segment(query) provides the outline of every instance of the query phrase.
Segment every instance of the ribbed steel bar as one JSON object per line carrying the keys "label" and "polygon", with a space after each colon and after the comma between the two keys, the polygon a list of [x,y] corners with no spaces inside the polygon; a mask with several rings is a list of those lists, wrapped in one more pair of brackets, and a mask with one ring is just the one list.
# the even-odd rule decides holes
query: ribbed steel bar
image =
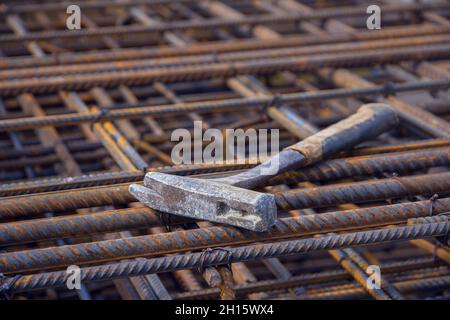
{"label": "ribbed steel bar", "polygon": [[[396,274],[387,274],[386,277],[393,285],[394,290],[400,291],[408,299],[414,298],[417,299],[418,295],[429,294],[427,291],[438,291],[442,290],[442,283],[435,286],[429,282],[430,286],[423,286],[424,290],[422,291],[410,291],[400,290],[395,284],[399,282],[409,281],[416,281],[419,283],[423,280],[434,279],[449,276],[449,271],[448,267],[434,265],[436,267],[420,269],[422,270],[400,272]],[[334,292],[331,296],[340,292],[347,292],[351,294],[353,288],[361,289],[361,286],[356,284],[343,281],[338,281],[333,283],[327,283],[315,284],[305,287],[303,291],[299,296],[308,295],[325,294],[326,296],[328,292]],[[277,298],[281,298],[286,295],[281,293]],[[368,295],[363,297],[359,294],[360,297],[354,299],[362,299]]]}
{"label": "ribbed steel bar", "polygon": [[[342,268],[348,272],[360,286],[362,286],[366,292],[376,300],[392,300],[392,299],[382,286],[378,287],[370,288],[369,283],[370,280],[369,275],[366,271],[367,269],[360,268],[356,262],[347,255],[344,250],[330,250],[329,253],[339,264]],[[381,283],[385,284],[384,282]]]}
{"label": "ribbed steel bar", "polygon": [[101,187],[82,189],[76,190],[72,192],[57,192],[50,194],[41,194],[30,196],[26,195],[18,198],[3,199],[0,211],[0,220],[5,219],[10,219],[24,217],[35,215],[40,213],[51,212],[71,211],[80,208],[87,208],[100,206],[125,204],[136,201],[132,195],[128,191],[128,184],[124,184],[111,187]]}
{"label": "ribbed steel bar", "polygon": [[[131,208],[129,209],[104,211],[85,215],[72,215],[53,218],[13,222],[0,224],[0,245],[38,241],[66,237],[76,237],[91,234],[149,227],[157,225],[160,221],[150,208]],[[420,217],[429,214],[431,204],[427,201],[405,204],[399,204],[381,207],[365,208],[346,211],[340,211],[322,214],[317,216],[309,215],[290,218],[282,218],[270,234],[238,234],[234,240],[250,241],[253,236],[257,239],[274,236],[290,236],[294,234],[308,234],[316,232],[320,233],[329,230],[337,230],[359,228],[369,226],[398,223],[411,218]],[[446,211],[450,205],[448,198],[437,201],[432,210],[436,213],[441,213]],[[175,216],[170,221],[171,225],[185,223],[190,220]],[[232,237],[224,237],[226,242],[233,241]],[[216,234],[219,230],[212,229]],[[195,235],[196,231],[189,231]],[[177,235],[168,235],[169,238]],[[224,229],[225,233],[230,231]]]}
{"label": "ribbed steel bar", "polygon": [[143,69],[169,67],[175,67],[198,64],[197,65],[210,63],[239,61],[270,58],[298,57],[303,55],[334,54],[342,52],[356,51],[360,52],[365,51],[386,48],[395,48],[399,49],[409,47],[414,47],[423,45],[444,44],[450,42],[450,35],[441,35],[429,36],[422,37],[415,37],[388,39],[363,42],[351,42],[339,44],[331,44],[317,46],[281,48],[261,50],[252,50],[243,52],[219,53],[187,56],[183,56],[172,58],[156,58],[141,60],[119,61],[97,63],[69,65],[64,65],[48,67],[10,69],[0,72],[0,79],[8,80],[35,77],[45,77],[74,74],[108,72],[116,72],[128,70],[139,70]]}
{"label": "ribbed steel bar", "polygon": [[[385,98],[378,98],[377,101],[391,105],[397,112],[401,121],[410,126],[432,137],[450,137],[450,124],[445,120],[438,117],[433,114],[415,106],[404,100],[391,95],[389,95]],[[335,83],[339,86],[351,88],[358,87],[369,87],[375,84],[347,70],[339,69],[340,70],[333,71],[331,77]],[[325,72],[328,76],[326,78],[329,76],[329,72]]]}
{"label": "ribbed steel bar", "polygon": [[411,61],[435,58],[450,58],[450,44],[435,44],[434,45],[420,46],[415,47],[378,49],[369,51],[337,53],[295,57],[272,58],[227,62],[208,63],[175,67],[163,67],[146,69],[117,71],[96,73],[75,74],[70,77],[58,76],[5,80],[0,82],[0,95],[12,95],[26,92],[33,93],[39,93],[54,92],[60,90],[84,90],[99,86],[106,88],[115,87],[121,84],[132,85],[140,85],[152,83],[156,81],[166,82],[176,82],[180,81],[210,79],[220,77],[231,77],[250,74],[261,75],[284,71],[302,72],[311,71],[326,67],[350,67],[365,66],[378,63],[389,63],[399,61]]}
{"label": "ribbed steel bar", "polygon": [[80,237],[86,235],[100,233],[135,229],[156,226],[160,224],[160,220],[150,208],[130,208],[128,209],[123,209],[106,211],[81,215],[74,215],[18,222],[4,223],[0,224],[0,245],[5,245],[30,242],[55,238],[74,237]]}
{"label": "ribbed steel bar", "polygon": [[[63,165],[63,172],[69,175],[78,175],[82,172],[80,167],[62,141],[58,132],[53,128],[43,128],[36,130],[39,142],[44,146],[51,146],[54,150],[56,155]],[[23,94],[17,98],[20,107],[27,112],[35,116],[40,116],[45,115],[45,111],[34,96],[31,94]],[[19,16],[7,16],[7,23],[11,28],[15,34],[27,34],[27,29],[24,23]],[[25,45],[31,55],[37,57],[45,55],[41,47],[36,42],[30,42]],[[83,284],[79,289],[78,296],[83,300],[90,300],[91,298],[89,292]],[[56,243],[56,245],[64,245],[65,243],[64,239],[59,239]],[[34,172],[30,170],[27,177],[33,177],[35,176]],[[46,213],[48,217],[52,217],[52,213]]]}
{"label": "ribbed steel bar", "polygon": [[383,145],[372,147],[356,148],[348,152],[350,155],[354,156],[373,155],[382,153],[397,152],[416,150],[438,147],[443,147],[447,146],[450,142],[450,138],[440,138],[436,139],[422,140],[399,144],[389,145]]}
{"label": "ribbed steel bar", "polygon": [[[34,145],[32,146],[23,146],[23,149],[18,150],[14,149],[9,151],[8,153],[0,154],[0,159],[13,159],[23,157],[33,157],[54,154],[54,148],[42,146]],[[71,153],[75,153],[80,152],[89,151],[91,152],[101,148],[101,144],[99,142],[77,141],[64,141],[68,149]]]}
{"label": "ribbed steel bar", "polygon": [[[96,281],[115,278],[183,269],[194,268],[200,263],[204,266],[209,266],[232,262],[246,261],[265,258],[310,252],[314,251],[350,247],[394,241],[438,236],[447,233],[449,228],[449,223],[433,223],[429,224],[383,229],[378,229],[361,232],[340,234],[322,237],[263,244],[234,248],[230,248],[226,251],[219,250],[210,252],[206,255],[202,253],[188,253],[181,255],[175,255],[158,258],[131,261],[92,267],[83,268],[81,272],[81,281]],[[65,270],[40,274],[22,276],[13,283],[11,290],[16,291],[65,285],[68,275]],[[2,271],[9,272],[17,272],[20,270],[8,269],[2,261]]]}
{"label": "ribbed steel bar", "polygon": [[[240,297],[250,293],[272,291],[297,287],[301,287],[316,284],[352,279],[351,275],[347,272],[343,270],[334,270],[330,271],[326,271],[299,275],[284,279],[264,280],[249,284],[243,285],[238,285],[234,287],[237,296]],[[412,270],[419,270],[422,268],[430,266],[429,264],[424,264],[425,260],[411,260],[400,263],[384,263],[379,267],[383,270],[383,274],[389,274],[399,272],[399,266],[401,266],[401,272]],[[189,292],[185,292],[173,295],[173,299],[184,299],[188,300],[193,299],[213,299],[218,297],[219,290],[213,288]]]}
{"label": "ribbed steel bar", "polygon": [[242,39],[238,42],[222,41],[212,41],[196,43],[188,43],[182,47],[164,46],[141,48],[118,48],[114,50],[101,50],[94,53],[88,52],[62,52],[55,55],[48,55],[41,57],[6,57],[0,61],[0,69],[18,68],[86,63],[104,62],[118,60],[126,60],[183,56],[187,55],[200,54],[243,51],[300,46],[315,45],[353,41],[358,41],[386,39],[405,37],[446,34],[450,29],[450,27],[429,25],[415,25],[413,26],[405,26],[384,28],[375,32],[368,32],[364,31],[347,34],[324,34],[319,37],[315,35],[287,35],[281,38],[260,40],[252,38],[248,39]]}
{"label": "ribbed steel bar", "polygon": [[271,184],[284,183],[294,184],[303,181],[317,182],[337,180],[346,178],[362,176],[379,175],[386,173],[392,174],[396,173],[400,174],[414,171],[436,166],[446,166],[450,163],[444,159],[450,155],[450,149],[442,148],[442,153],[438,156],[439,151],[433,155],[433,152],[423,150],[410,152],[403,152],[370,156],[352,157],[348,158],[331,160],[300,170],[294,171],[284,174],[272,179]]}
{"label": "ribbed steel bar", "polygon": [[[122,170],[142,170],[148,166],[146,162],[128,141],[127,138],[138,138],[139,134],[128,120],[119,120],[114,123],[108,122],[101,123],[94,123],[91,129],[111,155]],[[121,279],[113,281],[116,287],[127,286],[130,288],[120,294],[125,298],[132,292],[137,292],[139,299],[145,300],[170,299],[170,295],[158,276],[153,274],[142,277],[137,277],[125,279]],[[100,108],[107,110],[113,103],[112,99],[103,88],[94,88],[90,93]],[[69,94],[73,98],[73,108],[81,113],[100,110],[95,107],[89,109],[78,96],[74,92]],[[104,239],[117,238],[126,238],[133,235],[129,230],[121,230],[121,233],[107,234]],[[115,40],[111,38],[103,38],[107,46],[113,49],[119,46]],[[130,204],[134,208],[142,206],[139,204]],[[91,22],[91,27],[96,28],[96,24]]]}
{"label": "ribbed steel bar", "polygon": [[450,251],[444,246],[439,245],[439,243],[433,243],[429,241],[425,240],[414,240],[410,243],[417,247],[427,251],[448,264],[450,264]]}
{"label": "ribbed steel bar", "polygon": [[[347,286],[337,286],[329,288],[325,291],[314,293],[316,292],[307,293],[298,297],[298,299],[314,300],[335,299],[363,299],[368,296],[366,291],[361,288],[351,284]],[[420,279],[402,281],[398,282],[394,282],[394,286],[400,291],[404,293],[417,292],[422,292],[445,289],[449,287],[450,283],[450,276],[442,276],[440,277],[435,277]]]}
{"label": "ribbed steel bar", "polygon": [[[315,273],[311,273],[279,279],[271,280],[266,280],[240,285],[239,284],[234,287],[237,297],[242,297],[251,293],[265,291],[271,291],[281,289],[290,288],[323,283],[341,280],[347,280],[352,278],[345,270],[332,270]],[[384,263],[380,266],[384,274],[394,274],[411,270],[418,270],[433,266],[433,259],[426,258],[420,259],[411,259],[400,262],[392,262]],[[175,294],[171,296],[175,299],[205,299],[218,298],[220,291],[218,288],[210,288]],[[17,291],[29,291],[26,289],[18,288]],[[30,289],[40,289],[39,285]],[[37,283],[37,281],[31,281],[29,282]],[[16,291],[13,287],[12,292]]]}
{"label": "ribbed steel bar", "polygon": [[[57,238],[78,237],[101,233],[122,231],[124,230],[143,229],[160,225],[161,221],[152,209],[145,207],[138,207],[125,209],[111,210],[81,215],[70,215],[53,218],[38,219],[16,222],[4,223],[0,224],[0,245],[7,245],[38,241],[44,241]],[[184,218],[176,217],[170,219],[171,225],[180,224],[193,221]]]}
{"label": "ribbed steel bar", "polygon": [[[95,121],[100,118],[104,120],[127,119],[139,118],[143,116],[168,115],[175,114],[184,114],[187,112],[200,112],[227,111],[239,108],[250,108],[267,106],[273,101],[273,97],[231,99],[223,101],[214,101],[158,106],[145,106],[137,108],[125,108],[118,110],[111,110],[106,114],[102,114],[98,112],[92,112],[88,114],[69,114],[17,119],[0,120],[0,131],[16,130],[20,130],[52,125],[56,126],[71,125],[86,122],[90,122]],[[352,89],[335,89],[323,90],[316,92],[305,92],[279,95],[280,102],[285,103],[296,103],[318,101],[325,99],[334,99],[348,97],[358,97],[372,95],[389,93],[422,90],[433,90],[448,89],[450,86],[450,79],[443,80],[429,80],[397,84],[393,84],[388,87],[384,85],[375,86],[370,88]]]}
{"label": "ribbed steel bar", "polygon": [[[66,31],[63,15],[68,3],[41,3],[26,0],[0,5],[0,14],[7,23],[0,25],[0,88],[5,111],[0,123],[1,138],[0,180],[28,179],[0,186],[0,274],[0,294],[22,292],[20,298],[75,298],[78,293],[66,289],[66,265],[82,265],[82,284],[93,297],[133,299],[216,298],[220,292],[251,299],[310,298],[448,298],[449,278],[446,244],[448,232],[450,152],[449,139],[427,139],[448,136],[449,43],[448,2],[397,4],[382,2],[382,30],[365,30],[367,1],[358,0],[350,5],[323,1],[316,3],[294,0],[270,1],[174,0],[81,1],[82,30]],[[192,120],[203,120],[203,129],[252,128],[279,128],[282,148],[355,112],[360,102],[388,99],[404,113],[399,127],[350,151],[346,151],[316,165],[272,178],[261,191],[276,194],[279,214],[277,223],[269,232],[259,233],[163,214],[139,206],[128,193],[128,183],[142,181],[146,170],[205,178],[223,178],[254,166],[243,162],[164,166],[170,164],[171,131],[186,127],[192,136]],[[366,286],[369,264],[382,266],[383,288],[372,294]],[[209,290],[192,269],[216,270],[221,288]],[[52,147],[64,148],[77,173],[69,169]],[[393,261],[395,265],[387,275],[385,267]],[[371,245],[356,252],[351,246]],[[312,208],[323,208],[316,215]],[[331,71],[338,67],[340,76]]]}
{"label": "ribbed steel bar", "polygon": [[[159,234],[78,244],[16,252],[0,254],[0,272],[8,273],[29,270],[67,265],[74,263],[81,264],[104,261],[110,261],[141,256],[152,256],[184,251],[203,249],[209,247],[238,244],[259,241],[267,241],[315,233],[321,233],[357,227],[363,227],[381,225],[405,221],[406,219],[429,215],[431,205],[429,201],[420,202],[345,211],[280,219],[270,231],[262,233],[249,231],[227,226],[195,229]],[[449,212],[450,198],[445,198],[434,203],[434,214]]]}
{"label": "ribbed steel bar", "polygon": [[[75,30],[71,33],[64,30],[54,31],[30,32],[24,35],[19,36],[6,34],[0,36],[0,43],[17,41],[46,40],[56,38],[60,39],[87,36],[97,36],[116,35],[153,32],[160,33],[160,32],[190,29],[194,29],[215,28],[231,26],[263,24],[318,20],[348,16],[357,16],[366,13],[367,6],[353,6],[349,7],[343,7],[322,9],[308,14],[264,15],[256,15],[243,17],[227,18],[218,18],[197,20],[179,21],[173,21],[156,24],[149,26],[138,25],[106,27],[91,30],[87,29]],[[444,2],[442,3],[415,3],[396,5],[387,5],[383,6],[383,13],[428,10],[448,9],[448,4]]]}
{"label": "ribbed steel bar", "polygon": [[[244,285],[238,285],[233,288],[238,297],[251,293],[265,291],[274,291],[284,289],[299,287],[341,280],[347,280],[352,279],[349,273],[343,270],[334,270],[315,273],[304,274],[283,279],[264,280]],[[398,272],[398,265],[402,265],[402,272],[409,270],[417,270],[430,265],[425,265],[421,260],[411,260],[398,263],[386,263],[379,266],[383,270],[383,274],[388,274]],[[173,295],[173,299],[182,299],[186,300],[197,299],[214,299],[219,295],[219,291],[213,288],[189,292],[185,292]]]}
{"label": "ribbed steel bar", "polygon": [[345,257],[350,260],[364,273],[365,277],[364,276],[365,281],[363,283],[359,280],[359,284],[362,285],[369,294],[379,300],[384,298],[385,295],[388,300],[405,300],[405,298],[392,284],[387,278],[384,274],[380,276],[381,285],[379,289],[371,287],[368,283],[369,277],[372,275],[367,271],[370,267],[370,263],[361,255],[357,251],[352,248],[348,248],[341,250],[335,250],[331,251],[332,255],[337,252],[342,252]]}
{"label": "ribbed steel bar", "polygon": [[[305,119],[301,118],[292,110],[286,110],[286,107],[282,106],[268,108],[266,112],[283,127],[300,139],[303,139],[319,131]],[[339,258],[338,262],[352,275],[352,277],[362,285],[366,287],[367,281],[366,268],[356,266],[350,270],[347,268],[349,264],[355,265],[352,260],[346,257],[343,259]],[[250,94],[250,96],[257,96],[258,92],[261,94],[270,95],[270,91],[262,83],[255,79],[247,77],[249,85],[254,85],[254,89],[249,88],[243,91],[238,89],[244,96],[248,96],[248,90],[255,92],[254,94]],[[389,299],[388,293],[384,292],[382,288],[377,290],[368,290],[376,299]],[[257,33],[256,28],[260,28],[261,32],[264,27],[264,33],[266,38],[271,38],[273,34],[276,37],[280,37],[280,34],[272,31],[263,26],[258,26],[254,28],[254,33]],[[331,255],[340,254],[345,255],[345,253],[340,250],[329,251]],[[314,91],[316,90],[314,86],[309,85],[301,89],[304,89]],[[296,77],[293,73],[289,72],[283,74],[289,76]],[[230,8],[230,15],[232,15],[234,9]],[[388,282],[383,279],[383,283],[387,286]],[[287,272],[285,277],[289,277],[289,272]],[[398,294],[396,298],[400,297],[402,295]],[[244,89],[248,87],[243,84]],[[364,260],[361,256],[359,260]],[[236,15],[240,15],[237,11]]]}
{"label": "ribbed steel bar", "polygon": [[345,203],[357,203],[417,195],[429,196],[438,193],[450,193],[450,172],[431,174],[406,177],[397,177],[390,179],[374,180],[330,185],[304,189],[296,189],[284,192],[276,192],[276,202],[278,207],[284,210],[303,208],[309,208],[330,207]]}
{"label": "ribbed steel bar", "polygon": [[[58,158],[54,153],[49,155],[23,158],[7,160],[0,160],[0,170],[21,169],[28,166],[49,165],[55,164],[59,162]],[[89,152],[74,153],[73,158],[76,162],[81,163],[91,162],[95,160],[107,158],[110,154],[105,150],[100,149]]]}
{"label": "ribbed steel bar", "polygon": [[[126,8],[130,6],[147,5],[164,5],[178,3],[192,3],[199,0],[135,0],[119,1],[99,0],[89,1],[84,0],[76,2],[82,9],[89,9],[111,7],[119,7]],[[11,4],[2,6],[0,13],[4,14],[17,13],[28,13],[40,10],[45,11],[65,11],[68,6],[73,3],[69,1],[57,1],[59,2],[43,3],[29,3]]]}
{"label": "ribbed steel bar", "polygon": [[[433,167],[450,165],[450,148],[444,147],[425,150],[397,152],[328,160],[316,165],[310,166],[298,171],[292,171],[270,180],[270,184],[295,183],[303,181],[319,182],[337,180],[349,177],[377,175],[384,173],[406,173]],[[44,192],[82,188],[114,184],[128,183],[142,181],[144,173],[139,171],[135,172],[129,172],[124,171],[63,178],[37,179],[33,181],[0,185],[0,197],[12,196]],[[223,171],[236,170],[248,168],[255,165],[235,164],[223,165],[219,164],[211,165],[205,164],[201,165],[185,165],[157,168],[150,170],[166,173],[181,175],[187,175],[204,174]]]}
{"label": "ribbed steel bar", "polygon": [[[307,208],[330,207],[345,203],[359,203],[363,202],[396,198],[417,195],[432,195],[436,193],[448,194],[450,190],[450,173],[438,173],[434,174],[407,177],[348,183],[330,185],[304,189],[298,189],[282,192],[277,192],[275,195],[278,208],[284,210]],[[51,193],[19,196],[2,199],[2,205],[0,209],[0,220],[27,217],[47,212],[54,212],[69,211],[81,208],[97,207],[101,206],[125,204],[137,201],[128,191],[128,184],[107,186],[69,191],[59,191]]]}

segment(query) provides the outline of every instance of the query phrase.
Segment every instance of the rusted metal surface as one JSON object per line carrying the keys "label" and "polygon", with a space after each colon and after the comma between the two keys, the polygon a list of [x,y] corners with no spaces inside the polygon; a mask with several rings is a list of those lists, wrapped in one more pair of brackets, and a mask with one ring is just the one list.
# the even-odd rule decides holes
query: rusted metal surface
{"label": "rusted metal surface", "polygon": [[[22,0],[0,4],[0,254],[0,298],[37,299],[449,299],[450,282],[448,238],[449,227],[450,110],[449,105],[450,69],[450,6],[446,1],[408,2],[379,1],[383,18],[380,31],[366,29],[368,1],[234,0],[133,0],[127,1],[77,0],[83,14],[81,30],[66,30],[67,2]],[[387,103],[400,115],[398,127],[319,162],[266,179],[253,192],[274,197],[278,216],[273,227],[263,233],[160,213],[138,203],[128,190],[130,184],[142,184],[147,172],[225,181],[268,160],[247,152],[248,161],[174,164],[170,153],[177,142],[170,139],[174,130],[183,128],[193,136],[200,120],[202,133],[209,129],[279,129],[280,150],[354,114],[361,105],[369,103]],[[81,266],[82,288],[74,291],[66,289],[67,265]],[[375,289],[368,287],[369,266],[379,266],[382,274],[382,287]]]}
{"label": "rusted metal surface", "polygon": [[[40,267],[68,265],[76,262],[83,263],[98,261],[108,261],[140,256],[151,256],[175,252],[202,249],[213,246],[220,246],[275,239],[280,239],[289,237],[347,229],[357,226],[365,225],[370,226],[389,223],[403,220],[415,217],[421,213],[429,215],[429,204],[420,203],[416,206],[410,204],[412,211],[408,207],[404,208],[392,207],[398,211],[397,215],[380,216],[380,211],[384,210],[374,208],[376,214],[371,210],[359,209],[363,211],[349,211],[345,213],[329,213],[317,216],[303,216],[296,218],[286,218],[278,219],[274,227],[269,232],[253,232],[231,227],[212,227],[135,237],[131,238],[108,240],[57,247],[5,253],[0,256],[2,267],[0,271],[5,273],[15,271]],[[443,201],[445,209],[436,213],[444,213],[448,211],[448,198]],[[440,234],[445,234],[445,222],[443,226]],[[39,260],[32,259],[38,255]]]}
{"label": "rusted metal surface", "polygon": [[439,193],[443,194],[447,193],[450,187],[450,175],[446,173],[438,173],[440,174],[421,175],[402,178],[398,177],[387,179],[339,184],[333,184],[325,186],[305,189],[297,189],[282,193],[276,193],[276,199],[277,205],[285,210],[300,208],[308,208],[331,207],[341,204],[348,203],[360,203],[379,200],[392,199],[417,195],[431,196]]}

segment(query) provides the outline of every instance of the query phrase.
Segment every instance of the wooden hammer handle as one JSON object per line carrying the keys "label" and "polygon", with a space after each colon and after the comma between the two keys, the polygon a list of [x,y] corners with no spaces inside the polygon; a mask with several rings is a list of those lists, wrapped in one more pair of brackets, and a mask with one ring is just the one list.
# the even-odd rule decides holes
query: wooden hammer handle
{"label": "wooden hammer handle", "polygon": [[385,132],[397,126],[399,120],[396,111],[388,105],[380,103],[362,105],[356,113],[343,120],[338,122],[315,134],[293,145],[286,148],[285,150],[294,150],[300,152],[306,157],[306,165],[317,162],[339,152],[349,149],[363,141],[372,139]]}
{"label": "wooden hammer handle", "polygon": [[[345,119],[340,121],[321,131],[293,145],[286,148],[272,158],[253,168],[239,174],[219,179],[215,179],[216,181],[250,189],[261,185],[274,176],[290,170],[308,165],[322,160],[333,154],[349,149],[363,141],[372,139],[382,133],[395,128],[398,124],[398,116],[395,110],[388,105],[379,103],[374,103],[361,106],[356,113]],[[268,171],[267,168],[275,168],[276,166],[277,170]]]}

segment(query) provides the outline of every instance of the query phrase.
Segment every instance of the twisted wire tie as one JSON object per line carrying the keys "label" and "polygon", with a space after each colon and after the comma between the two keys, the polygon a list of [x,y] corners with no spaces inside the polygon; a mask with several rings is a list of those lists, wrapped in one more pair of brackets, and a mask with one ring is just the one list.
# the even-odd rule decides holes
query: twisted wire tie
{"label": "twisted wire tie", "polygon": [[110,112],[111,111],[107,108],[100,108],[100,112],[96,115],[92,121],[91,120],[90,129],[92,130],[94,125],[97,123],[102,121]]}
{"label": "twisted wire tie", "polygon": [[207,248],[202,251],[199,260],[198,266],[197,268],[199,273],[202,274],[204,270],[205,258],[206,260],[207,255],[212,253],[215,251],[220,251],[225,252],[227,253],[226,260],[218,265],[226,265],[232,273],[232,271],[231,264],[233,256],[233,252],[229,249],[220,247],[216,247],[214,248]]}
{"label": "twisted wire tie", "polygon": [[381,92],[384,97],[387,97],[391,95],[395,95],[396,91],[396,87],[394,83],[390,81],[383,85],[382,92]]}
{"label": "twisted wire tie", "polygon": [[280,107],[283,101],[282,100],[282,95],[279,93],[273,94],[271,99],[265,107],[265,109],[266,109],[273,106],[277,108]]}

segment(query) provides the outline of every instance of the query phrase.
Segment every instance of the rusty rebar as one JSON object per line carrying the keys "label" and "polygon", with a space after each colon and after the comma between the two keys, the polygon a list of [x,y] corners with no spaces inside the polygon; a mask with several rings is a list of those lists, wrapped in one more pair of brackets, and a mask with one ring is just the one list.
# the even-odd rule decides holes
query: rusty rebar
{"label": "rusty rebar", "polygon": [[[444,147],[426,150],[395,152],[388,154],[379,154],[367,156],[353,157],[330,160],[279,176],[271,180],[270,184],[295,183],[303,181],[309,181],[313,182],[337,180],[349,177],[377,175],[384,173],[406,173],[433,167],[450,165],[450,148]],[[138,172],[116,172],[96,174],[65,178],[37,179],[33,181],[0,185],[0,196],[11,196],[34,193],[55,191],[76,188],[83,188],[113,184],[142,181],[145,173],[137,171]],[[152,169],[152,171],[182,175],[204,174],[230,170],[237,170],[247,168],[255,165],[237,164],[224,165],[220,164],[184,165]]]}
{"label": "rusty rebar", "polygon": [[[347,16],[357,16],[366,11],[366,6],[353,6],[351,7],[331,8],[304,14],[268,15],[260,15],[243,17],[227,18],[228,19],[218,18],[203,20],[177,21],[167,22],[163,24],[155,24],[150,27],[141,25],[129,26],[121,26],[107,27],[89,30],[89,29],[76,30],[75,32],[57,31],[48,32],[44,31],[35,33],[31,32],[20,36],[7,34],[0,37],[0,42],[39,40],[45,40],[55,38],[64,39],[85,36],[102,36],[111,35],[130,34],[142,32],[158,32],[171,31],[187,29],[214,28],[241,25],[252,25],[266,23],[281,23],[301,21],[306,21]],[[387,5],[382,8],[385,13],[424,10],[437,10],[448,7],[446,3],[409,3],[411,4],[391,5]]]}
{"label": "rusty rebar", "polygon": [[[304,253],[319,250],[332,249],[393,241],[415,239],[441,235],[449,231],[449,223],[445,222],[384,229],[378,229],[360,232],[306,239],[264,244],[260,244],[244,247],[230,248],[231,256],[231,262],[245,261],[298,253]],[[214,251],[206,256],[202,253],[189,253],[145,260],[139,260],[84,268],[81,273],[81,280],[87,282],[135,275],[161,272],[180,269],[194,268],[202,261],[203,266],[215,265],[230,261],[230,253],[222,251]],[[53,286],[60,286],[65,284],[68,276],[66,271],[57,271],[43,274],[36,274],[21,276],[12,286],[11,290],[28,290],[34,288],[43,288]],[[3,266],[2,272],[16,272],[20,269],[13,269]],[[34,264],[35,269],[38,264]]]}
{"label": "rusty rebar", "polygon": [[[280,219],[270,231],[262,233],[247,231],[232,227],[214,227],[195,229],[121,239],[108,240],[55,247],[6,253],[0,254],[0,272],[8,273],[26,270],[35,270],[41,268],[68,265],[72,263],[83,264],[91,262],[110,261],[141,256],[152,256],[177,252],[195,250],[211,247],[279,239],[314,233],[321,233],[364,226],[400,222],[413,217],[429,215],[431,204],[427,201],[411,204],[392,205],[390,213],[386,214],[386,207],[367,209],[349,210],[344,212]],[[434,213],[448,212],[449,199],[439,200],[439,204],[445,208],[441,211],[434,207]],[[440,235],[444,233],[445,227],[432,230]],[[371,242],[376,240],[366,237],[365,241]],[[381,230],[377,237],[385,233]]]}
{"label": "rusty rebar", "polygon": [[[358,0],[351,5],[324,1],[314,5],[302,1],[140,0],[123,1],[79,0],[83,14],[81,30],[68,30],[52,17],[66,10],[68,3],[9,3],[0,5],[0,16],[5,20],[0,33],[0,132],[0,143],[0,223],[0,287],[0,296],[22,299],[118,299],[197,299],[201,298],[298,299],[449,299],[448,235],[450,144],[449,133],[449,26],[446,3],[382,4],[382,30],[363,30],[368,3]],[[135,202],[126,189],[130,183],[140,183],[148,170],[207,179],[222,178],[256,166],[261,160],[249,162],[171,165],[172,131],[183,127],[193,136],[193,121],[202,120],[202,129],[278,129],[281,149],[354,113],[360,104],[386,100],[398,110],[402,118],[398,128],[319,164],[274,177],[258,191],[275,194],[278,204],[278,221],[268,233],[257,233],[156,212]],[[82,291],[65,289],[68,274],[64,268],[71,264],[81,265]],[[380,265],[382,284],[376,291],[368,287],[369,265]],[[204,283],[208,278],[203,271],[208,270],[215,278]]]}
{"label": "rusty rebar", "polygon": [[360,203],[364,202],[388,199],[392,199],[417,195],[430,196],[436,193],[447,193],[450,189],[450,173],[444,173],[392,178],[386,179],[328,185],[304,189],[296,189],[285,192],[276,192],[276,198],[277,206],[285,210],[300,208],[307,208],[330,207],[345,203]]}
{"label": "rusty rebar", "polygon": [[[264,106],[272,102],[273,97],[233,99],[222,101],[213,101],[161,106],[151,106],[135,108],[125,108],[118,110],[112,110],[105,114],[98,112],[93,112],[86,114],[69,114],[6,120],[0,120],[0,131],[16,130],[20,130],[52,125],[57,126],[62,126],[95,121],[101,117],[102,120],[129,119],[133,119],[145,116],[167,115],[174,114],[182,114],[188,112],[209,112],[217,110],[221,110],[225,111],[237,108],[252,108]],[[347,97],[354,97],[381,94],[388,92],[400,92],[416,90],[432,90],[447,89],[450,85],[450,80],[447,79],[443,80],[429,80],[406,83],[392,84],[388,88],[384,85],[374,86],[369,88],[351,89],[335,89],[323,90],[316,92],[308,92],[285,94],[280,96],[281,102],[287,103],[317,101],[325,99],[333,99]],[[42,82],[38,79],[35,84],[42,84]],[[208,67],[206,72],[212,72]]]}

